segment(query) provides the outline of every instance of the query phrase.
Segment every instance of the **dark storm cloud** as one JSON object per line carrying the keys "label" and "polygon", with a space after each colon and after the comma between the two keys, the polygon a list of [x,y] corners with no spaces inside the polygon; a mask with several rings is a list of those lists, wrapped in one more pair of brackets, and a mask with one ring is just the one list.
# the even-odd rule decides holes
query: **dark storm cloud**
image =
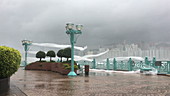
{"label": "dark storm cloud", "polygon": [[0,0],[0,30],[1,34],[0,37],[0,41],[1,45],[5,45],[13,47],[20,49],[22,48],[21,43],[21,39],[29,39],[35,42],[51,42],[61,44],[69,44],[69,39],[65,32],[65,22],[74,22],[75,24],[82,23],[84,26],[83,33],[78,39],[77,45],[83,46],[84,45],[102,45],[111,43],[116,42],[120,42],[125,40],[130,41],[158,41],[160,40],[165,41],[169,41],[170,29],[169,24],[170,26],[170,9],[169,5],[170,1],[166,0]]}

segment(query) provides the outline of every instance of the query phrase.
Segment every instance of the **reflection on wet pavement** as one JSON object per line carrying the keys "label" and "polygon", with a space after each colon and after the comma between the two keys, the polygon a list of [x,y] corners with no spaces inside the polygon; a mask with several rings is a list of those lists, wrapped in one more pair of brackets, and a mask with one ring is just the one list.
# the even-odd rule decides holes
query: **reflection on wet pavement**
{"label": "reflection on wet pavement", "polygon": [[116,73],[96,72],[90,72],[89,76],[84,76],[70,77],[53,72],[45,71],[41,71],[23,70],[20,68],[16,74],[11,77],[11,82],[21,89],[21,90],[29,96],[147,96],[170,96],[170,85],[170,77],[162,76],[156,76],[158,75],[153,76],[149,76],[138,74],[130,74]]}

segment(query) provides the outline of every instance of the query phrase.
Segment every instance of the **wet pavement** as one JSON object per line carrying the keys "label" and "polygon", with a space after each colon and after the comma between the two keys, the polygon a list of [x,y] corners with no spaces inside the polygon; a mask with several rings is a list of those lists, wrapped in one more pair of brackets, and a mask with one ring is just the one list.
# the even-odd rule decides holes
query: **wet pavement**
{"label": "wet pavement", "polygon": [[8,95],[5,96],[170,96],[170,77],[157,75],[145,75],[141,74],[117,73],[109,72],[111,73],[103,72],[97,72],[91,71],[89,75],[90,76],[86,76],[80,75],[82,76],[72,77],[64,76],[54,72],[46,71],[41,71],[23,70],[20,68],[17,73],[12,76],[11,78],[11,82],[12,86],[10,91]]}

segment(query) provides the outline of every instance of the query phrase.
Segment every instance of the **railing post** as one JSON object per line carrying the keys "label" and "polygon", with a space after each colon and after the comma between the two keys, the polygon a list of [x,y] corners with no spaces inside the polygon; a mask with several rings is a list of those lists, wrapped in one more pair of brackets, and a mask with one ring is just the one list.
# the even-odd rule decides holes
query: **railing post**
{"label": "railing post", "polygon": [[130,57],[128,62],[129,64],[129,71],[132,71],[132,59]]}
{"label": "railing post", "polygon": [[168,71],[167,73],[170,74],[170,61],[167,61],[167,65],[168,69],[167,67]]}
{"label": "railing post", "polygon": [[106,63],[107,67],[106,65],[108,71],[110,68],[110,64],[109,59],[108,57]]}
{"label": "railing post", "polygon": [[96,61],[97,60],[93,59],[93,69],[96,69]]}
{"label": "railing post", "polygon": [[120,70],[123,70],[124,66],[123,62],[124,63],[125,62],[121,61],[120,62]]}
{"label": "railing post", "polygon": [[145,64],[148,65],[149,65],[148,57],[145,57]]}
{"label": "railing post", "polygon": [[143,66],[143,61],[140,61],[140,68],[143,68],[144,64]]}
{"label": "railing post", "polygon": [[152,62],[152,67],[156,68],[155,67],[156,58],[154,56]]}
{"label": "railing post", "polygon": [[113,64],[113,70],[115,70],[116,72],[117,68],[116,59],[114,57]]}

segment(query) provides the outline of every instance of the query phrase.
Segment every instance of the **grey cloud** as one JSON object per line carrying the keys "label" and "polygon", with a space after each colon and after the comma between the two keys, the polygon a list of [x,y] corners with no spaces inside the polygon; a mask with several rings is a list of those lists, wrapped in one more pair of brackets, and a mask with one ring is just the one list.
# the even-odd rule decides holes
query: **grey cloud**
{"label": "grey cloud", "polygon": [[[166,0],[16,0],[10,1],[12,0],[0,0],[0,33],[1,31],[0,39],[0,44],[13,47],[18,49],[22,49],[21,40],[26,38],[34,41],[35,42],[49,42],[61,44],[69,44],[69,39],[65,32],[65,23],[70,21],[76,24],[80,23],[84,24],[84,28],[83,33],[78,39],[77,45],[97,45],[95,46],[103,45],[114,42],[118,42],[126,40],[131,42],[136,41],[160,41],[158,40],[165,41],[170,41],[168,36],[170,35],[169,28],[170,22],[169,23],[170,17],[170,8],[168,5],[170,1]],[[164,38],[160,38],[161,35]]]}

